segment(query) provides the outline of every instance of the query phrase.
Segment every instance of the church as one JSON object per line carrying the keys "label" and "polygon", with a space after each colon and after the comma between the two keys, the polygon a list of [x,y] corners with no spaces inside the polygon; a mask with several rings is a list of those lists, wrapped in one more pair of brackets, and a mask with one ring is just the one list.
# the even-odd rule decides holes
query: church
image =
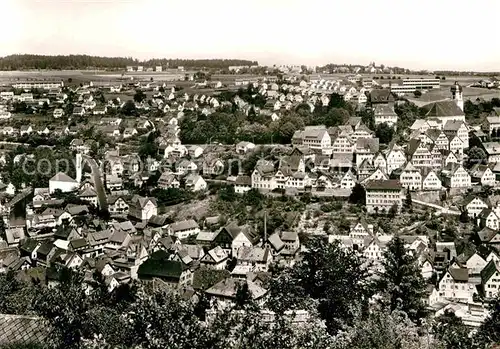
{"label": "church", "polygon": [[452,99],[450,100],[439,101],[430,103],[422,107],[425,111],[425,118],[430,119],[439,120],[443,126],[448,121],[460,121],[465,122],[464,104],[463,97],[463,91],[462,86],[456,82],[452,85],[450,90],[452,95]]}

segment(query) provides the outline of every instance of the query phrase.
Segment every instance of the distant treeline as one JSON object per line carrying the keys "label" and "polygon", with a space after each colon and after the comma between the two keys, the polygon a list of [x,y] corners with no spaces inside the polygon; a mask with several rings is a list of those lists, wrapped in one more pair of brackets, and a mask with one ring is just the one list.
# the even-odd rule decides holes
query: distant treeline
{"label": "distant treeline", "polygon": [[22,54],[23,55],[12,55],[0,58],[0,70],[50,69],[61,70],[102,68],[107,69],[124,69],[128,66],[133,66],[142,65],[148,67],[160,66],[175,68],[182,66],[186,68],[226,69],[230,66],[249,66],[259,64],[255,61],[232,59],[154,59],[144,61],[140,61],[131,57],[106,57],[83,55],[59,55],[55,56]]}
{"label": "distant treeline", "polygon": [[491,77],[500,75],[500,72],[483,72],[463,71],[434,71],[434,73],[438,75],[459,76],[491,76]]}

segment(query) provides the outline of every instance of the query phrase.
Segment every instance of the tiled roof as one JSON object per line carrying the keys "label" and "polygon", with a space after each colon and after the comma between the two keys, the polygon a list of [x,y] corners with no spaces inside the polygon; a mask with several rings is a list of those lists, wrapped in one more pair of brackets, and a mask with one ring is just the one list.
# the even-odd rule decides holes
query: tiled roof
{"label": "tiled roof", "polygon": [[456,116],[460,116],[465,114],[457,105],[454,101],[437,101],[439,102],[434,102],[426,105],[422,108],[427,111],[426,112],[425,116],[430,117],[437,117]]}
{"label": "tiled roof", "polygon": [[48,337],[49,333],[48,326],[44,323],[42,318],[28,316],[10,315],[0,314],[0,346],[15,344],[23,344],[44,343]]}

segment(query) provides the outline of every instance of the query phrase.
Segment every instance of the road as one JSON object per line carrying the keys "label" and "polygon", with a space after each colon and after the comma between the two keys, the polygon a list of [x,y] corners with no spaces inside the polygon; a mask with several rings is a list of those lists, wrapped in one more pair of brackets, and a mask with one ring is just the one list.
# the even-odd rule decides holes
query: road
{"label": "road", "polygon": [[[87,155],[82,155],[82,161],[83,162],[87,162],[90,166],[92,171],[92,175],[94,182],[95,188],[98,196],[99,204],[101,210],[107,210],[107,201],[103,183],[101,179],[101,172],[99,167],[96,161],[91,157]],[[84,164],[82,163],[82,168]]]}
{"label": "road", "polygon": [[418,200],[413,199],[412,202],[412,203],[420,205],[427,207],[433,208],[437,210],[442,214],[460,215],[461,214],[460,212],[455,210],[451,210],[442,206],[439,206],[439,205],[426,202]]}

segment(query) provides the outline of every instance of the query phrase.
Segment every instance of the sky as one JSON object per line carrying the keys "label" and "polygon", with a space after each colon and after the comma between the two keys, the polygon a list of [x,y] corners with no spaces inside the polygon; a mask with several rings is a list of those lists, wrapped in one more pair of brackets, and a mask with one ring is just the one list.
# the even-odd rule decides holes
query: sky
{"label": "sky", "polygon": [[0,7],[2,18],[0,25],[3,34],[0,38],[0,56],[20,53],[43,54],[85,54],[105,56],[126,56],[140,59],[159,58],[235,58],[257,60],[261,65],[288,64],[323,65],[329,63],[369,64],[370,62],[413,69],[450,70],[500,71],[500,46],[496,43],[500,28],[498,24],[499,0],[295,0],[1,0]]}

